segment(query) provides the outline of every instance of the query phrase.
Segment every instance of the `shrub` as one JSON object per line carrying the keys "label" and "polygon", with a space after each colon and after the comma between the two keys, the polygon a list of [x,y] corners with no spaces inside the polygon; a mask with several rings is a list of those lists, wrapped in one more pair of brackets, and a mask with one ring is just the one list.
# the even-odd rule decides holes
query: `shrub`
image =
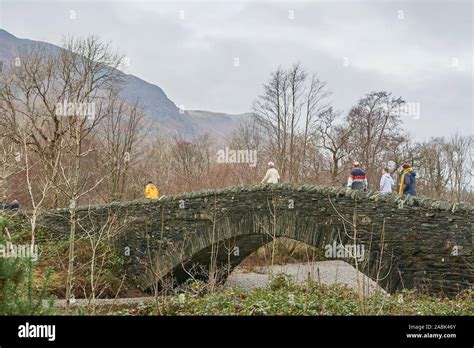
{"label": "shrub", "polygon": [[49,274],[43,279],[43,284],[39,290],[35,288],[33,275],[34,271],[33,261],[28,258],[24,259],[16,258],[6,258],[0,257],[0,315],[35,315],[50,314],[52,310],[53,300],[50,299],[47,306],[43,305],[47,292],[47,285]]}
{"label": "shrub", "polygon": [[[30,258],[8,257],[5,255],[0,255],[0,315],[34,315],[47,314],[51,313],[53,302],[51,298],[47,307],[43,305],[48,290],[47,286],[50,273],[49,270],[41,281],[41,285],[38,289],[35,285],[37,281],[34,270],[34,262]],[[5,251],[7,245],[7,241],[3,235],[4,230],[8,225],[8,221],[4,218],[0,216],[0,244]]]}

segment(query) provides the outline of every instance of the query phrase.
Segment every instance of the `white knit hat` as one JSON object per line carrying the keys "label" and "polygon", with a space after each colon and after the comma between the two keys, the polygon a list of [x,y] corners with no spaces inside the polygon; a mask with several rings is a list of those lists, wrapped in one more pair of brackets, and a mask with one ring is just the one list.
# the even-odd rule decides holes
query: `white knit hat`
{"label": "white knit hat", "polygon": [[268,166],[273,167],[274,167],[274,162],[270,162],[272,161],[268,162]]}

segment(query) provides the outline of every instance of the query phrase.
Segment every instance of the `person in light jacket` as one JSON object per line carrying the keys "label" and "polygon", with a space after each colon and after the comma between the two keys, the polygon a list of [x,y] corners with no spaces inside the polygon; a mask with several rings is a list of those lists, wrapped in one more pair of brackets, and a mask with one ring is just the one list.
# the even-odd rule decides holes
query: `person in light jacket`
{"label": "person in light jacket", "polygon": [[280,178],[280,176],[273,162],[269,162],[268,165],[269,168],[266,173],[261,183],[269,183],[276,184],[279,182]]}
{"label": "person in light jacket", "polygon": [[382,171],[382,176],[380,180],[380,192],[383,194],[388,194],[392,193],[392,187],[394,184],[394,182],[392,178],[389,173],[389,169],[387,168],[383,168]]}

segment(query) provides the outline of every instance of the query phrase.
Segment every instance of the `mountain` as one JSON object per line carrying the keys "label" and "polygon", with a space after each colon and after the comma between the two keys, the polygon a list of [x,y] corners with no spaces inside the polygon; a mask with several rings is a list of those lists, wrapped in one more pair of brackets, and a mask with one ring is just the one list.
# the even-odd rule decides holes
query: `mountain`
{"label": "mountain", "polygon": [[187,110],[197,128],[199,133],[203,133],[210,132],[217,137],[224,138],[237,129],[241,123],[251,118],[251,113],[237,114],[231,114],[221,113],[199,110]]}
{"label": "mountain", "polygon": [[123,88],[121,92],[122,97],[130,103],[134,103],[138,100],[141,106],[145,111],[148,116],[153,122],[158,131],[174,134],[180,134],[186,137],[191,137],[199,134],[198,125],[195,125],[192,119],[188,113],[180,111],[173,101],[169,99],[161,88],[145,81],[133,75],[125,75]]}
{"label": "mountain", "polygon": [[[218,137],[225,137],[238,127],[240,121],[249,114],[239,115],[234,115],[204,111],[184,111],[179,109],[173,101],[168,98],[163,90],[158,86],[147,82],[133,75],[121,72],[124,83],[121,95],[129,103],[134,104],[137,100],[158,132],[166,133],[172,135],[179,134],[187,138],[192,138],[205,133],[210,133]],[[0,69],[14,63],[20,49],[24,48],[28,49],[36,45],[40,45],[53,53],[57,52],[62,49],[55,45],[49,43],[19,38],[0,28]]]}

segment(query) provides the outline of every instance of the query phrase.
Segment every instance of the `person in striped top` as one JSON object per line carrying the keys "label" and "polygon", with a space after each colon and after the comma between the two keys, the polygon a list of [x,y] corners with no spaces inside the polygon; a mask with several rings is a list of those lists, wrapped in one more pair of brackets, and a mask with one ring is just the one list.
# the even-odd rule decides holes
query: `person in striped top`
{"label": "person in striped top", "polygon": [[367,177],[365,171],[363,171],[360,167],[360,163],[356,161],[353,165],[353,168],[348,178],[347,187],[351,188],[353,190],[362,190],[366,191],[368,187]]}

